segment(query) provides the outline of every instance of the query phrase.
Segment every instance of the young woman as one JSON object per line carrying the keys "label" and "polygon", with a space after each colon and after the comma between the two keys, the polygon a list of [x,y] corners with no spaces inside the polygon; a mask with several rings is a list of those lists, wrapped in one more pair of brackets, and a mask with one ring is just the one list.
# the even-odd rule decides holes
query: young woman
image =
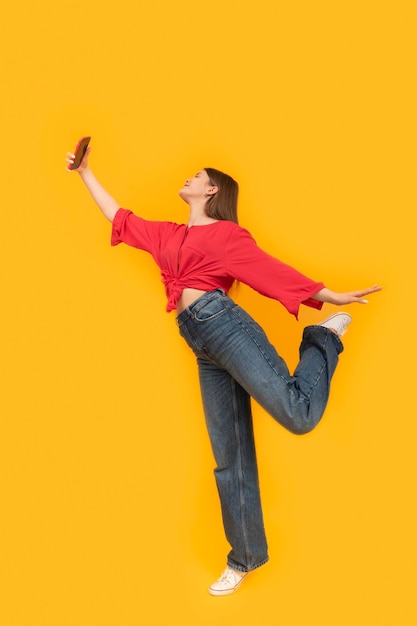
{"label": "young woman", "polygon": [[[313,429],[322,417],[328,400],[330,382],[343,348],[341,338],[352,318],[346,313],[336,313],[319,324],[305,327],[300,350],[300,360],[292,376],[260,326],[226,294],[235,280],[244,282],[262,294],[279,301],[296,317],[301,303],[320,310],[324,302],[339,305],[368,302],[363,297],[381,289],[377,286],[347,293],[337,293],[312,280],[261,250],[247,230],[238,226],[237,211],[238,184],[229,176],[212,168],[205,168],[186,181],[178,194],[190,206],[187,224],[145,220],[124,209],[105,191],[88,166],[89,149],[77,170],[99,208],[112,225],[112,245],[124,243],[149,252],[160,268],[168,299],[167,312],[176,309],[179,331],[196,355],[206,422],[217,467],[214,471],[220,498],[225,534],[231,546],[225,571],[209,588],[211,595],[226,595],[237,590],[247,573],[264,564],[268,559],[259,488],[250,400],[251,396],[284,427],[293,433],[303,434]],[[74,161],[74,154],[67,153],[68,168]]]}

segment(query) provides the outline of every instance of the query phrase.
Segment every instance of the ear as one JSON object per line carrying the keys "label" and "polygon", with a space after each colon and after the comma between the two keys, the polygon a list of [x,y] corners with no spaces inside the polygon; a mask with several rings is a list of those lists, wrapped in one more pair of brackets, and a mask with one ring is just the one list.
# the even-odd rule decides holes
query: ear
{"label": "ear", "polygon": [[218,191],[218,187],[216,186],[211,186],[207,191],[206,195],[211,196],[215,195]]}

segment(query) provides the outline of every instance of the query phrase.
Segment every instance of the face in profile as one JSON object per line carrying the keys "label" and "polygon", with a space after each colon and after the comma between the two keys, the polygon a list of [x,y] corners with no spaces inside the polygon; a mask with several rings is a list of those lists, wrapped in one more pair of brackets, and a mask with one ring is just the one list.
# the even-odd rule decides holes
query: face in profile
{"label": "face in profile", "polygon": [[217,188],[212,184],[206,171],[202,170],[197,172],[194,177],[186,179],[184,186],[179,190],[179,194],[182,199],[188,203],[192,200],[205,199],[217,191]]}

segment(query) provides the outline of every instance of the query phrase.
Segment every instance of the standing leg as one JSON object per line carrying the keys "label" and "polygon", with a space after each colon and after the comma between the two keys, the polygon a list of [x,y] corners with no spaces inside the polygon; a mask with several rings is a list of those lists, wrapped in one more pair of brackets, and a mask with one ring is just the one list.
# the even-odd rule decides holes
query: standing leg
{"label": "standing leg", "polygon": [[208,430],[216,463],[215,476],[220,499],[225,532],[232,549],[228,556],[228,565],[238,571],[246,572],[260,566],[268,560],[266,540],[261,505],[250,399],[248,393],[223,369],[218,368],[213,362],[201,356],[197,358],[204,410]]}

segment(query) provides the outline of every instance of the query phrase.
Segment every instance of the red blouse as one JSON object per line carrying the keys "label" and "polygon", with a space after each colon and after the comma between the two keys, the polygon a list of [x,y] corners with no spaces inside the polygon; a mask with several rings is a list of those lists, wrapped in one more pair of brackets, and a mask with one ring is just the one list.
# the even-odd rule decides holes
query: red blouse
{"label": "red blouse", "polygon": [[184,224],[160,221],[149,221],[137,216],[130,211],[120,208],[116,214],[112,226],[111,244],[116,245],[122,242],[150,253],[159,267],[168,298],[167,311],[175,309],[184,287],[207,291],[211,291],[220,288],[227,292],[235,280],[245,283],[263,295],[277,300],[286,307],[289,312],[297,317],[299,308],[301,303],[321,310],[322,303],[310,298],[324,287],[323,283],[313,281],[291,267],[271,256],[258,247],[255,241],[248,231],[231,221],[222,220],[205,225],[188,227]]}

